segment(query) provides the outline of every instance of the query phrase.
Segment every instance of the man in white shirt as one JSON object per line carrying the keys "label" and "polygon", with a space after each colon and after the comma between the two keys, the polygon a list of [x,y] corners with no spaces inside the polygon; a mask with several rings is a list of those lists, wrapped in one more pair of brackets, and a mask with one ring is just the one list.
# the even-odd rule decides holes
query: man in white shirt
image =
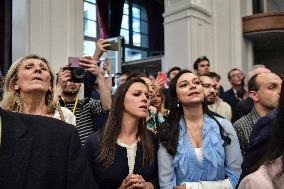
{"label": "man in white shirt", "polygon": [[206,74],[204,75],[199,77],[201,81],[202,85],[204,89],[206,102],[207,102],[208,106],[209,109],[214,112],[229,120],[231,120],[232,116],[232,113],[230,105],[222,100],[223,99],[218,98],[216,94],[217,90],[217,86],[216,82]]}

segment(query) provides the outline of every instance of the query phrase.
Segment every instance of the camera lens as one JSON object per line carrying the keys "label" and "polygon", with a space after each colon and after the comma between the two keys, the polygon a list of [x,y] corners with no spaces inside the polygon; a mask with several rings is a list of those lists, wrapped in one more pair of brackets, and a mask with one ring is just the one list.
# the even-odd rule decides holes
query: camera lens
{"label": "camera lens", "polygon": [[86,74],[86,72],[83,68],[79,67],[73,67],[71,71],[72,75],[72,78],[73,82],[80,83],[82,83],[84,80],[84,78]]}

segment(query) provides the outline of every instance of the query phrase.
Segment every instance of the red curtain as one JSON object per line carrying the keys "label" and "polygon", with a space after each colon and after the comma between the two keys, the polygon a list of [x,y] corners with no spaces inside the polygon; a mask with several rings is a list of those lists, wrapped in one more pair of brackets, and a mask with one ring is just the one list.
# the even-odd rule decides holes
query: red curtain
{"label": "red curtain", "polygon": [[3,0],[1,1],[0,2],[0,65],[1,71],[3,75],[7,72],[8,69],[11,64],[12,56],[12,1],[10,0]]}
{"label": "red curtain", "polygon": [[97,14],[100,33],[100,38],[105,38],[116,37],[120,35],[120,30],[123,12],[123,10],[124,0],[98,0],[96,1],[97,5]]}

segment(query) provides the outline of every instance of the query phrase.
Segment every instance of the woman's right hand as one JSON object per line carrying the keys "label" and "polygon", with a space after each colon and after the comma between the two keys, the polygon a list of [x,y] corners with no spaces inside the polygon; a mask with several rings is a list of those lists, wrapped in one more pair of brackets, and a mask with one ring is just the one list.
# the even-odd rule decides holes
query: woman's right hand
{"label": "woman's right hand", "polygon": [[135,174],[129,174],[123,181],[120,187],[118,188],[121,189],[130,189],[130,186],[134,185],[133,184],[133,179],[135,178],[134,175]]}
{"label": "woman's right hand", "polygon": [[143,187],[145,186],[145,182],[143,178],[142,177],[142,176],[134,174],[129,174],[123,181],[120,187],[118,188],[121,189],[134,189],[138,187],[135,185],[141,185]]}

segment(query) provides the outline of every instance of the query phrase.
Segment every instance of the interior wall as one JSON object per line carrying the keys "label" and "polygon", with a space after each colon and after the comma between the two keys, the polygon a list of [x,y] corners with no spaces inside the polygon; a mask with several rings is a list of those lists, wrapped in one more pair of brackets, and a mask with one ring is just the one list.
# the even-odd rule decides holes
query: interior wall
{"label": "interior wall", "polygon": [[266,66],[267,68],[271,69],[271,71],[283,77],[284,77],[284,61],[283,63],[284,57],[283,50],[281,49],[274,49],[266,50],[268,49],[264,49],[262,50],[255,50],[254,52],[255,64],[262,64]]}
{"label": "interior wall", "polygon": [[173,66],[179,66],[183,68],[187,68],[193,70],[193,63],[198,56],[206,55],[209,59],[211,63],[211,70],[216,72],[222,76],[221,84],[228,90],[231,86],[227,80],[227,74],[230,69],[234,68],[238,68],[246,72],[251,67],[253,60],[253,52],[251,42],[244,39],[242,31],[242,17],[251,14],[252,8],[252,0],[197,0],[165,0],[164,27],[165,25],[165,70],[166,70]]}
{"label": "interior wall", "polygon": [[67,64],[67,60],[69,56],[82,56],[83,50],[83,1],[73,0],[28,0],[14,0],[13,11],[13,60],[14,60],[27,54],[38,54],[45,57],[50,61],[53,71],[57,73],[60,67]]}

